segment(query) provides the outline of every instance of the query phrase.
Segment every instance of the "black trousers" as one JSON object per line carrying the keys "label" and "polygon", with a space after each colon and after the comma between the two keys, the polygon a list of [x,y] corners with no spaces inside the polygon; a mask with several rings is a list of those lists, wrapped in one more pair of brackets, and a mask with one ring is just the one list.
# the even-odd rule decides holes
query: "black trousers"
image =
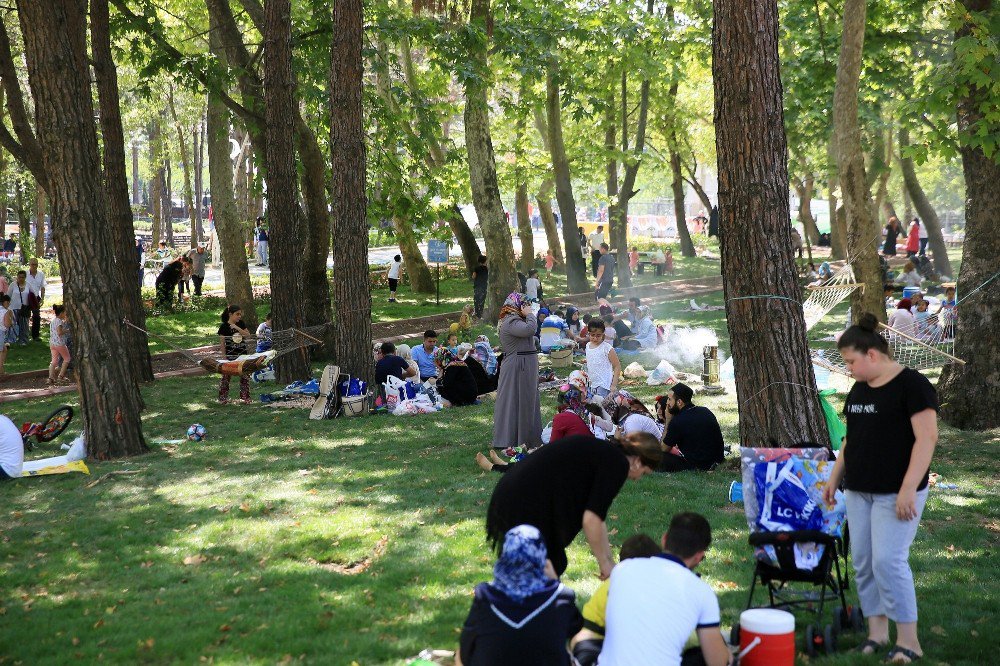
{"label": "black trousers", "polygon": [[601,257],[601,254],[599,250],[591,250],[591,268],[593,276],[596,277],[598,270],[598,264]]}
{"label": "black trousers", "polygon": [[31,308],[31,323],[30,327],[31,331],[31,337],[35,340],[40,339],[40,305],[37,305]]}
{"label": "black trousers", "polygon": [[202,285],[204,281],[204,277],[202,276],[192,275],[192,280],[194,284],[194,295],[201,296]]}
{"label": "black trousers", "polygon": [[657,471],[664,472],[676,472],[698,470],[700,468],[689,461],[685,458],[667,452],[663,457]]}
{"label": "black trousers", "polygon": [[484,309],[487,294],[486,289],[474,289],[474,312],[477,317],[481,317]]}

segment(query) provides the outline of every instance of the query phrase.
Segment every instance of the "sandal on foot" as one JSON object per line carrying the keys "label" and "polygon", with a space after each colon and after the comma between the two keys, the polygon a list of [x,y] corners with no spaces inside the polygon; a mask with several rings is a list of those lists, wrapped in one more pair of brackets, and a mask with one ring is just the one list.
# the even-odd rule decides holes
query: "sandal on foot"
{"label": "sandal on foot", "polygon": [[[867,639],[854,649],[855,652],[865,655],[875,654],[881,651],[886,647],[887,643],[880,643],[871,639]],[[865,652],[866,648],[871,650],[869,652]]]}
{"label": "sandal on foot", "polygon": [[[896,645],[888,653],[883,663],[909,664],[921,659],[922,656],[906,648]],[[900,656],[905,658],[905,661],[895,659]]]}

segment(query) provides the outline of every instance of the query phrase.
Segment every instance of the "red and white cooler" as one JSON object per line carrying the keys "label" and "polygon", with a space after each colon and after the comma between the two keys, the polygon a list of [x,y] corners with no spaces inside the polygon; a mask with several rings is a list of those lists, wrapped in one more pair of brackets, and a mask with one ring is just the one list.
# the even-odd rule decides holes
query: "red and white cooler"
{"label": "red and white cooler", "polygon": [[793,666],[795,657],[795,620],[791,613],[775,609],[758,608],[744,611],[740,617],[740,651],[743,655],[740,660],[741,666]]}

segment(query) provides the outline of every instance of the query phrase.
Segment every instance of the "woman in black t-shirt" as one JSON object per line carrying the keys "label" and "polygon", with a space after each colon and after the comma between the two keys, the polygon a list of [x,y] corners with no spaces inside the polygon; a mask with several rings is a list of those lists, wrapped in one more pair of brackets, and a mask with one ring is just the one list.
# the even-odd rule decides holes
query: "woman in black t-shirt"
{"label": "woman in black t-shirt", "polygon": [[861,609],[868,620],[868,637],[859,649],[868,655],[886,646],[889,640],[889,619],[897,624],[897,639],[887,658],[892,663],[909,663],[923,655],[917,634],[917,605],[912,573],[907,558],[927,496],[928,471],[938,436],[936,419],[937,399],[935,390],[924,376],[890,358],[887,340],[877,333],[878,324],[874,316],[866,313],[842,335],[837,345],[856,382],[844,402],[848,434],[823,495],[826,502],[832,504],[837,486],[844,484],[853,560]]}
{"label": "woman in black t-shirt", "polygon": [[635,433],[617,444],[583,435],[570,436],[537,449],[523,460],[509,467],[494,490],[488,510],[486,528],[488,539],[498,550],[508,529],[523,524],[533,525],[540,530],[556,573],[561,576],[567,565],[565,549],[582,529],[599,566],[601,579],[606,579],[614,566],[605,521],[610,506],[627,478],[637,480],[657,467],[663,454],[657,438],[647,433]]}
{"label": "woman in black t-shirt", "polygon": [[[221,324],[217,332],[220,337],[222,352],[227,360],[235,360],[238,356],[247,354],[247,342],[251,335],[242,319],[242,312],[239,305],[229,305],[221,314]],[[230,381],[231,376],[223,373],[220,385],[218,399],[221,405],[229,402]],[[249,376],[245,374],[240,374],[240,401],[248,405],[251,401],[249,385]]]}

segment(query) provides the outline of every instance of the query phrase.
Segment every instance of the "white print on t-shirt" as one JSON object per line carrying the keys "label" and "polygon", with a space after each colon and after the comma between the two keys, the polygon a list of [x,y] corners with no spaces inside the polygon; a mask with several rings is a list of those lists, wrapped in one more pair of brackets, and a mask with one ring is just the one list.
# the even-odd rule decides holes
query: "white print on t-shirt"
{"label": "white print on t-shirt", "polygon": [[846,412],[852,414],[877,414],[876,404],[869,404],[865,405],[859,404],[848,404],[846,407]]}

